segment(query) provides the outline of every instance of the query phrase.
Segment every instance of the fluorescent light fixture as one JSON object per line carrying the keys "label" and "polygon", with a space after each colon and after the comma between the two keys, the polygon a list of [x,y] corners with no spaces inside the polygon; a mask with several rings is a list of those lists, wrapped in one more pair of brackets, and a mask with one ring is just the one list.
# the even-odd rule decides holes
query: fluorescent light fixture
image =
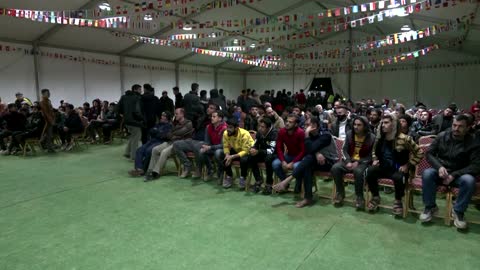
{"label": "fluorescent light fixture", "polygon": [[153,19],[152,15],[148,14],[147,13],[144,17],[144,20],[147,21],[152,21]]}
{"label": "fluorescent light fixture", "polygon": [[253,42],[250,46],[250,48],[255,48],[256,46]]}
{"label": "fluorescent light fixture", "polygon": [[111,11],[111,7],[109,3],[105,2],[100,4],[99,4],[98,8],[103,11]]}
{"label": "fluorescent light fixture", "polygon": [[209,37],[212,38],[216,38],[216,34],[214,33],[212,33],[212,35],[211,33]]}
{"label": "fluorescent light fixture", "polygon": [[187,31],[191,31],[192,30],[192,26],[190,24],[186,24],[183,26],[183,30]]}
{"label": "fluorescent light fixture", "polygon": [[238,44],[239,43],[238,39],[234,39],[233,44]]}
{"label": "fluorescent light fixture", "polygon": [[411,29],[409,25],[404,25],[401,27],[401,31],[406,32],[410,31]]}
{"label": "fluorescent light fixture", "polygon": [[266,52],[270,52],[269,53],[273,52],[272,48],[267,48]]}

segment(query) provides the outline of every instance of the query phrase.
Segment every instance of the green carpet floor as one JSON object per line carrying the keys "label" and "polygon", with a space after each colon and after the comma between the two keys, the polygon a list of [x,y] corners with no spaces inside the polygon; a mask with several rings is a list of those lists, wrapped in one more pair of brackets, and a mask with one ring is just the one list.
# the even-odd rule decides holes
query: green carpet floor
{"label": "green carpet floor", "polygon": [[[266,196],[219,188],[215,183],[167,176],[150,183],[128,177],[127,172],[133,164],[122,157],[123,145],[109,146],[93,146],[86,150],[52,155],[41,154],[35,157],[0,157],[0,269],[184,269],[429,269],[479,269],[480,265],[480,225],[472,225],[468,233],[457,232],[454,227],[446,227],[439,218],[430,226],[422,226],[412,214],[405,220],[394,219],[387,210],[373,215],[356,211],[350,205],[337,210],[326,200],[320,200],[312,208],[300,209],[294,208],[292,195]],[[473,206],[466,216],[478,214]],[[328,192],[327,185],[321,191]]]}

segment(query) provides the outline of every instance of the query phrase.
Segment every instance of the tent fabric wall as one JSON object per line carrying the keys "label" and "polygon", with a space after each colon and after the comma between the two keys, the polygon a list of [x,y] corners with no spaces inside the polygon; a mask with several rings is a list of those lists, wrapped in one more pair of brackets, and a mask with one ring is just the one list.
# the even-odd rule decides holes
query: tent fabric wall
{"label": "tent fabric wall", "polygon": [[[15,102],[15,92],[22,92],[24,96],[34,100],[36,99],[35,81],[33,56],[22,53],[8,53],[4,51],[0,51],[0,97],[2,98],[2,102],[7,103]],[[1,44],[9,46],[11,45],[25,49],[31,49],[31,47],[7,43],[3,43]]]}
{"label": "tent fabric wall", "polygon": [[242,73],[224,70],[219,70],[218,73],[218,89],[223,89],[224,91],[224,95],[225,95],[227,99],[231,100],[232,99],[236,99],[239,95],[242,89],[243,89],[244,77]]}

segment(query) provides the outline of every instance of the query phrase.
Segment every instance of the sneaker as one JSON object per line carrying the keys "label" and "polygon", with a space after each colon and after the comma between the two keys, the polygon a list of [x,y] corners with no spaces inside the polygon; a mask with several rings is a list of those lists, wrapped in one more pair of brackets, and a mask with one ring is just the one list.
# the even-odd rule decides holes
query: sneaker
{"label": "sneaker", "polygon": [[201,172],[197,169],[195,169],[192,173],[192,177],[195,178],[201,178]]}
{"label": "sneaker", "polygon": [[75,144],[72,143],[68,144],[65,150],[66,151],[71,151],[73,149],[74,145]]}
{"label": "sneaker", "polygon": [[155,172],[151,172],[145,175],[145,177],[144,182],[148,182],[153,181],[159,178],[159,174]]}
{"label": "sneaker", "polygon": [[183,170],[182,175],[181,173],[180,178],[187,178],[189,175],[191,170],[190,169],[190,168],[185,167]]}
{"label": "sneaker", "polygon": [[355,206],[357,211],[360,211],[365,210],[365,199],[362,197],[358,196],[356,199]]}
{"label": "sneaker", "polygon": [[422,223],[430,222],[431,221],[433,216],[437,213],[438,213],[438,207],[435,206],[435,207],[428,209],[430,208],[425,208],[425,209],[422,214],[421,214],[419,218]]}
{"label": "sneaker", "polygon": [[253,192],[255,193],[259,193],[261,190],[262,181],[258,181],[254,184],[253,188]]}
{"label": "sneaker", "polygon": [[246,183],[246,181],[244,177],[240,177],[239,180],[239,188],[241,189],[245,189]]}
{"label": "sneaker", "polygon": [[227,189],[231,187],[232,185],[232,177],[230,176],[226,176],[223,180],[223,187]]}
{"label": "sneaker", "polygon": [[454,221],[454,226],[458,229],[466,229],[467,227],[467,223],[464,218],[464,214],[462,213],[457,212],[454,210],[452,210],[452,217]]}
{"label": "sneaker", "polygon": [[273,191],[272,186],[270,185],[266,185],[263,190],[262,193],[264,195],[271,195]]}
{"label": "sneaker", "polygon": [[210,181],[214,179],[215,179],[215,173],[211,171],[207,173],[207,175],[204,180],[206,182]]}
{"label": "sneaker", "polygon": [[343,206],[345,195],[340,193],[337,193],[333,203],[335,207],[339,207]]}

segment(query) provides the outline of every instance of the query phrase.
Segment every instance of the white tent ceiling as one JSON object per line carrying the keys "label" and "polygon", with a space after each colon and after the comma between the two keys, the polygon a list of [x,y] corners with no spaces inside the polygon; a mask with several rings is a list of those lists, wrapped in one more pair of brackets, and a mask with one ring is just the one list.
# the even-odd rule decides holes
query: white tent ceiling
{"label": "white tent ceiling", "polygon": [[[188,64],[206,65],[238,70],[248,70],[252,67],[223,58],[194,54],[191,50],[142,44],[127,38],[113,36],[111,31],[123,31],[134,34],[155,37],[164,38],[170,35],[189,32],[167,26],[149,30],[129,29],[125,30],[82,28],[74,26],[55,25],[36,22],[4,16],[0,16],[0,40],[25,43],[36,43],[42,46],[80,50],[92,52],[114,54]],[[193,15],[189,15],[187,19],[192,22],[202,22],[212,20],[221,20],[286,15],[294,13],[301,14],[313,14],[333,8],[371,2],[371,0],[264,0],[260,1],[254,0],[230,8],[209,10]],[[440,23],[472,13],[478,14],[478,3],[460,3],[454,7],[425,10],[420,13],[415,13],[407,17],[390,19],[385,21],[362,27],[353,28],[353,37],[369,35],[374,35],[379,38],[388,34],[399,32],[402,25],[408,24],[417,29]],[[477,16],[468,31],[462,31],[442,33],[433,37],[410,43],[412,47],[444,41],[459,36],[466,35],[466,39],[461,46],[445,50],[446,61],[459,61],[463,59],[480,58],[479,46],[480,40],[480,20]],[[46,0],[42,1],[14,0],[0,0],[0,8],[12,8],[38,10],[71,10],[90,9],[105,1],[93,0],[74,0],[62,1]],[[307,38],[301,40],[277,41],[270,42],[275,46],[274,54],[283,54],[289,52],[305,52],[309,49],[289,49],[289,45],[293,43],[308,43],[312,44],[324,41],[348,38],[348,32],[334,32],[320,36]],[[204,41],[232,41],[236,38],[246,40],[250,43],[258,43],[264,34],[254,32],[242,35],[204,39]],[[111,6],[126,6],[133,7],[134,3],[144,2],[140,0],[108,0]],[[185,17],[177,16],[162,17],[157,22],[166,25],[179,20],[185,21]],[[262,26],[242,28],[225,28],[219,27],[214,31],[255,30]],[[248,52],[257,55],[266,54],[264,46]],[[210,0],[194,0],[191,4],[198,5],[214,2]],[[201,29],[194,31],[208,33],[213,29]],[[301,29],[292,29],[290,33],[302,33]],[[325,49],[330,50],[331,46],[325,45]]]}

